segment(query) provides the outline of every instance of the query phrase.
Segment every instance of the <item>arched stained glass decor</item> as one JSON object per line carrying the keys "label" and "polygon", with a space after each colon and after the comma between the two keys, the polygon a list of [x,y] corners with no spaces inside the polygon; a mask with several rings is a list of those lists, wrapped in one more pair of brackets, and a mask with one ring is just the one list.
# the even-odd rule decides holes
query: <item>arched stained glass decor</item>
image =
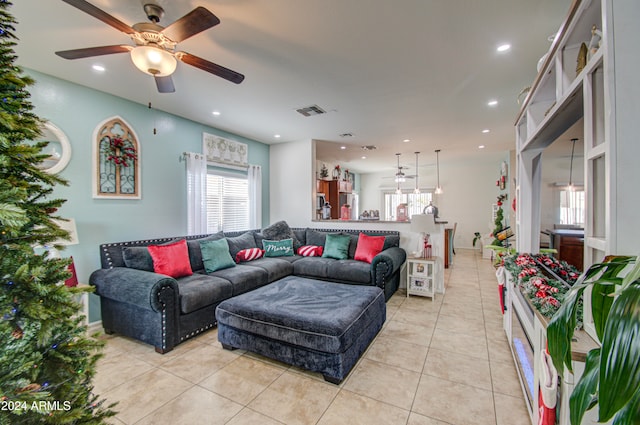
{"label": "arched stained glass decor", "polygon": [[141,198],[140,189],[140,146],[135,133],[127,123],[121,117],[116,117],[107,120],[98,126],[94,135],[94,152],[95,160],[94,183],[94,197],[128,199],[137,199]]}

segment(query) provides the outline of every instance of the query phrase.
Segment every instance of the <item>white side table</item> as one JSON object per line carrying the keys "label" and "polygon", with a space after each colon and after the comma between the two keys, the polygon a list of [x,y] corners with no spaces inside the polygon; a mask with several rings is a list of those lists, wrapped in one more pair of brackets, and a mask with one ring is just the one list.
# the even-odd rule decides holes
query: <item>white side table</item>
{"label": "white side table", "polygon": [[435,276],[436,278],[437,257],[418,258],[414,257],[407,257],[407,298],[410,295],[416,295],[430,297],[435,300],[436,286]]}

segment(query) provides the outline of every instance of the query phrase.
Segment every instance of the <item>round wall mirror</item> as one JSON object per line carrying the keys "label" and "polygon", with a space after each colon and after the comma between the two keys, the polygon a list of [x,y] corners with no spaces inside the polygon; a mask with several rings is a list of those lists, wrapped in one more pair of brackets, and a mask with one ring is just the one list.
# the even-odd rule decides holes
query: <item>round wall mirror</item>
{"label": "round wall mirror", "polygon": [[70,142],[66,135],[62,130],[52,123],[48,121],[44,123],[42,130],[42,135],[37,141],[45,141],[49,143],[44,149],[42,153],[50,155],[38,166],[43,170],[51,174],[56,174],[62,171],[68,164],[71,158],[72,151]]}

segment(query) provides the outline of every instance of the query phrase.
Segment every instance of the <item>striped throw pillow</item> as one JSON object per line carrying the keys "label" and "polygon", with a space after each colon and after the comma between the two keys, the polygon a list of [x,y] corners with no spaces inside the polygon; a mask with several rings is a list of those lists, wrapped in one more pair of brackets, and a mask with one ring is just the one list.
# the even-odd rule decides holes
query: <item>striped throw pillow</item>
{"label": "striped throw pillow", "polygon": [[258,259],[263,257],[265,251],[261,249],[257,248],[248,248],[238,252],[235,259],[237,263],[250,261]]}
{"label": "striped throw pillow", "polygon": [[309,257],[318,256],[322,256],[323,250],[323,246],[305,245],[307,246],[303,246],[298,249],[298,255],[303,256]]}

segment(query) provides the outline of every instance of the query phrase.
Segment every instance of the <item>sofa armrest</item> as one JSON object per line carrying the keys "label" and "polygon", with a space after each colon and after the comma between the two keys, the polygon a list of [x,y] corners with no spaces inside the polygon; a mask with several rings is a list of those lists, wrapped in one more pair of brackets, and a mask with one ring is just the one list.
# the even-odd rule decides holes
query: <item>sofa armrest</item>
{"label": "sofa armrest", "polygon": [[371,264],[371,269],[372,275],[377,286],[383,285],[384,281],[398,271],[405,262],[406,260],[406,254],[405,250],[399,247],[392,247],[383,251],[375,256]]}
{"label": "sofa armrest", "polygon": [[113,300],[138,306],[147,310],[159,312],[170,299],[174,300],[174,305],[178,305],[178,285],[176,280],[168,276],[151,272],[122,267],[116,267],[109,269],[100,269],[93,272],[90,277],[89,284],[96,286],[96,294]]}

